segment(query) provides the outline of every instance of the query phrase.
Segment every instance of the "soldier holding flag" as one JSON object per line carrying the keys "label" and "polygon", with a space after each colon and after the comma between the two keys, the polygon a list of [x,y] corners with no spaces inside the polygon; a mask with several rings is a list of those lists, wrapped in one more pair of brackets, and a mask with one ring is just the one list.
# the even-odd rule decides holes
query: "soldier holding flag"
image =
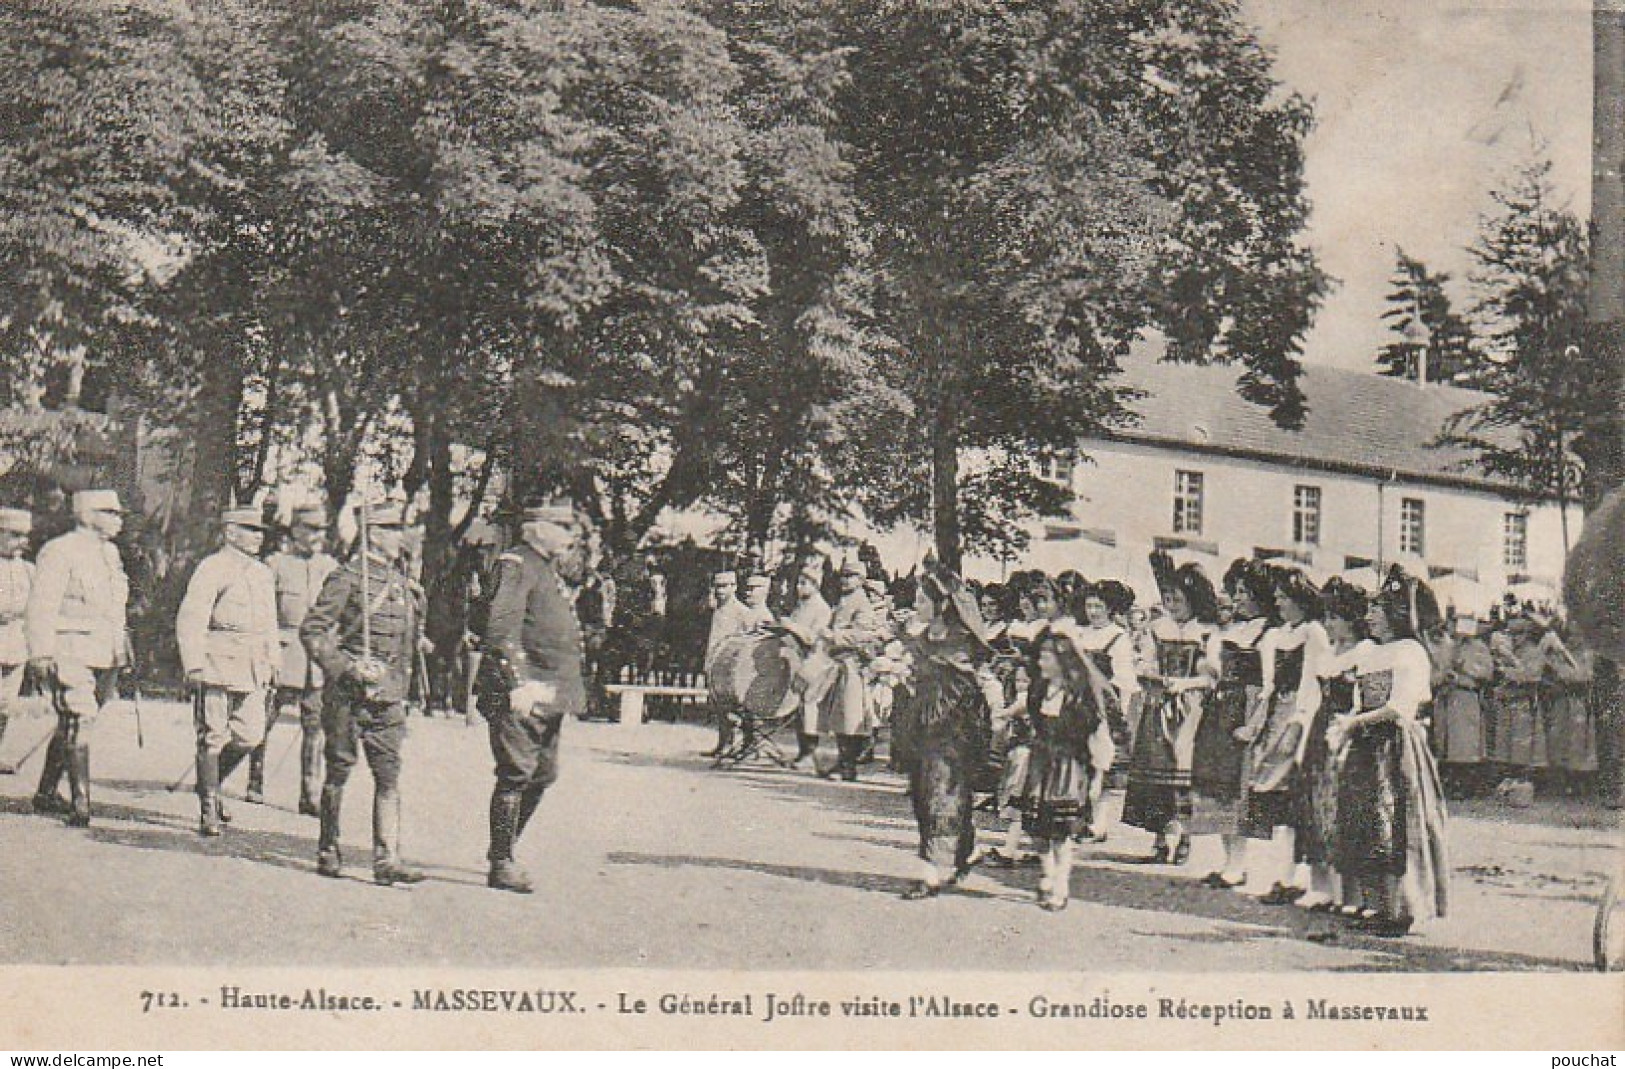
{"label": "soldier holding flag", "polygon": [[375,882],[383,886],[420,883],[424,874],[403,862],[400,848],[402,748],[406,737],[406,702],[422,632],[423,594],[406,570],[404,509],[399,505],[386,504],[361,508],[360,546],[351,559],[330,574],[298,631],[305,646],[325,676],[324,712],[326,774],[319,805],[320,829],[318,874],[332,878],[341,877],[340,818],[344,788],[359,756],[364,754],[375,784],[373,812],[373,870]]}

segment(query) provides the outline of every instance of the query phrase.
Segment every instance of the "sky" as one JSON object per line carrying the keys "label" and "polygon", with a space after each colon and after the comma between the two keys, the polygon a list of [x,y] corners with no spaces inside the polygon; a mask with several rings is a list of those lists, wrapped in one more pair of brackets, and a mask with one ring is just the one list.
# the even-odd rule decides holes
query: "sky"
{"label": "sky", "polygon": [[1318,123],[1306,144],[1306,181],[1313,212],[1304,238],[1339,284],[1320,309],[1302,360],[1368,370],[1391,335],[1380,318],[1395,263],[1395,246],[1456,278],[1451,291],[1460,308],[1466,303],[1467,246],[1471,243],[1491,189],[1542,141],[1554,163],[1553,180],[1561,197],[1582,217],[1589,203],[1592,75],[1590,0],[1242,0],[1244,13],[1276,55],[1279,80],[1314,102]]}

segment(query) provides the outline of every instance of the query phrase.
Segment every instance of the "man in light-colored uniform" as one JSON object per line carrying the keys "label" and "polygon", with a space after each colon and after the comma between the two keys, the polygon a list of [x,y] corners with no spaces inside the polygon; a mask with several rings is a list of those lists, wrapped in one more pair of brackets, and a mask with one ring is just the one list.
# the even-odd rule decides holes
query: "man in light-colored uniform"
{"label": "man in light-colored uniform", "polygon": [[[66,813],[69,826],[84,827],[90,824],[89,733],[97,715],[116,690],[118,670],[130,662],[126,623],[128,583],[114,539],[122,529],[123,509],[115,490],[86,490],[72,497],[76,528],[46,544],[40,551],[25,614],[25,633],[31,666],[48,685],[58,722],[46,754],[41,780],[33,800],[36,812]],[[56,790],[65,771],[69,781],[72,803],[63,801]]]}
{"label": "man in light-colored uniform", "polygon": [[220,787],[237,765],[265,739],[267,705],[281,653],[277,623],[275,583],[270,568],[257,558],[265,532],[258,508],[230,508],[222,513],[224,546],[197,564],[177,615],[176,632],[183,670],[194,691],[194,720],[196,731],[196,777],[200,808],[199,834],[210,837],[221,834]]}
{"label": "man in light-colored uniform", "polygon": [[[322,785],[322,688],[324,682],[320,665],[309,656],[299,636],[299,627],[338,562],[323,549],[328,520],[325,510],[316,505],[294,511],[288,546],[267,559],[275,581],[281,656],[273,726],[284,714],[296,709],[301,729],[299,813],[319,817],[318,801]],[[250,801],[257,801],[255,788],[261,786],[251,763]],[[254,758],[262,761],[263,742]]]}
{"label": "man in light-colored uniform", "polygon": [[[737,577],[735,571],[723,570],[713,575],[711,596],[713,609],[710,622],[703,667],[708,679],[714,676],[718,654],[728,640],[748,630],[749,609],[737,597]],[[721,757],[729,753],[733,746],[738,710],[719,703],[715,711],[718,729],[717,742],[713,749],[702,754],[707,757]]]}
{"label": "man in light-colored uniform", "polygon": [[[32,528],[32,514],[24,509],[0,508],[0,743],[4,737],[13,706],[18,699],[27,658],[27,644],[24,629],[24,615],[33,577],[33,565],[22,557]],[[13,775],[17,769],[11,762],[0,761],[0,775]]]}
{"label": "man in light-colored uniform", "polygon": [[844,781],[855,781],[858,776],[858,764],[873,723],[869,706],[866,666],[883,647],[886,632],[865,588],[866,575],[863,565],[855,559],[849,559],[840,570],[841,596],[832,611],[825,641],[836,665],[836,674],[820,710],[820,734],[835,733],[838,750],[838,763],[828,774],[839,774]]}

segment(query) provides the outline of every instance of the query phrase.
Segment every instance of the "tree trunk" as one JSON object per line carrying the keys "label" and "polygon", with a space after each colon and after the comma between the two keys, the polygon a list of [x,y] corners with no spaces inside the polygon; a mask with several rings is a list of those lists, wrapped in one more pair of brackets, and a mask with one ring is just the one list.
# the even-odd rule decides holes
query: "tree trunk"
{"label": "tree trunk", "polygon": [[359,428],[353,426],[356,416],[353,406],[347,404],[336,390],[329,390],[324,398],[323,419],[324,424],[322,466],[325,491],[330,512],[336,522],[338,511],[342,509],[354,486],[356,459],[362,435]]}
{"label": "tree trunk", "polygon": [[1594,507],[1607,491],[1625,480],[1625,373],[1620,372],[1625,351],[1620,338],[1625,331],[1625,0],[1596,0],[1593,23],[1594,51],[1594,81],[1592,207],[1593,233],[1586,344],[1591,349],[1591,366],[1611,369],[1616,397],[1611,420],[1605,418],[1591,431],[1595,444],[1588,453],[1584,494],[1586,508]]}
{"label": "tree trunk", "polygon": [[280,355],[272,355],[268,369],[265,400],[253,462],[246,479],[241,482],[240,487],[244,500],[252,499],[267,481],[267,465],[276,427],[280,418],[281,388],[283,365]]}
{"label": "tree trunk", "polygon": [[192,406],[191,430],[193,445],[193,466],[185,529],[180,540],[182,545],[200,547],[211,539],[221,511],[235,495],[239,465],[238,419],[243,400],[245,380],[243,368],[228,347],[221,346],[214,357],[204,360],[200,387]]}
{"label": "tree trunk", "polygon": [[933,531],[937,557],[942,566],[955,573],[960,571],[962,563],[958,492],[959,462],[958,453],[960,424],[959,401],[951,388],[938,391],[937,404],[932,427],[932,493]]}

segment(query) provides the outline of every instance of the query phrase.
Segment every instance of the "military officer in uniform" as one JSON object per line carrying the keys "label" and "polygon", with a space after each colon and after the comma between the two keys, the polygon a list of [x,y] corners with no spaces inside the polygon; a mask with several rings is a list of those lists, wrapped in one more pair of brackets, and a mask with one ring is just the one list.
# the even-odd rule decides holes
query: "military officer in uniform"
{"label": "military officer in uniform", "polygon": [[406,570],[404,509],[389,503],[363,510],[363,544],[349,561],[332,571],[298,630],[309,655],[316,660],[324,675],[323,723],[326,771],[319,804],[320,830],[318,874],[341,878],[340,818],[344,788],[360,754],[364,754],[374,780],[373,829],[373,868],[375,883],[386,886],[421,882],[424,874],[403,862],[400,847],[402,749],[406,733],[406,706],[412,670],[422,633],[423,595]]}
{"label": "military officer in uniform", "polygon": [[[33,800],[36,812],[66,813],[69,825],[83,828],[90,823],[89,733],[99,712],[115,691],[119,669],[130,662],[126,623],[128,583],[114,539],[122,529],[123,511],[116,491],[99,489],[78,492],[73,496],[74,529],[46,544],[40,551],[23,623],[32,669],[47,683],[58,722],[47,749],[41,779]],[[65,771],[69,781],[72,802],[65,802],[56,791]]]}
{"label": "military officer in uniform", "polygon": [[564,717],[584,710],[581,638],[571,599],[560,576],[561,563],[576,541],[578,530],[575,514],[568,504],[546,504],[523,511],[520,545],[499,557],[485,630],[479,696],[479,710],[487,719],[497,778],[490,803],[489,887],[519,893],[531,893],[532,882],[514,860],[515,847],[547,788],[557,779],[559,738]]}
{"label": "military officer in uniform", "polygon": [[[737,574],[731,570],[718,571],[713,577],[711,594],[713,607],[704,658],[703,667],[708,679],[714,676],[718,654],[728,640],[747,631],[751,611],[738,597]],[[715,711],[718,723],[718,734],[715,748],[701,754],[706,757],[723,757],[733,749],[738,710],[719,706]]]}
{"label": "military officer in uniform", "polygon": [[[23,620],[33,576],[33,565],[23,557],[32,528],[32,514],[24,509],[0,508],[0,744],[3,742],[13,705],[19,696],[27,658],[27,647]],[[0,775],[13,775],[17,769],[12,763],[0,760]]]}
{"label": "military officer in uniform", "polygon": [[260,510],[252,508],[229,508],[221,516],[224,545],[197,565],[177,614],[176,631],[182,667],[193,692],[196,736],[196,782],[200,808],[199,834],[210,838],[221,833],[220,789],[237,765],[265,740],[268,705],[280,656],[274,581],[270,568],[258,558],[265,534]]}
{"label": "military officer in uniform", "polygon": [[838,750],[838,763],[826,775],[839,774],[844,781],[855,781],[858,777],[858,764],[873,725],[869,702],[866,667],[884,644],[885,630],[865,588],[866,571],[860,561],[850,558],[843,566],[840,574],[841,596],[833,608],[825,637],[836,666],[835,678],[820,710],[820,734],[835,733]]}
{"label": "military officer in uniform", "polygon": [[[297,710],[301,733],[300,756],[301,779],[299,813],[319,817],[318,799],[322,788],[322,675],[320,667],[307,653],[299,637],[299,627],[338,562],[323,550],[329,517],[320,506],[306,506],[294,511],[287,546],[267,559],[275,584],[281,651],[281,662],[270,730],[287,711]],[[263,758],[265,747],[263,742],[251,759],[249,801],[258,801],[263,788]]]}

